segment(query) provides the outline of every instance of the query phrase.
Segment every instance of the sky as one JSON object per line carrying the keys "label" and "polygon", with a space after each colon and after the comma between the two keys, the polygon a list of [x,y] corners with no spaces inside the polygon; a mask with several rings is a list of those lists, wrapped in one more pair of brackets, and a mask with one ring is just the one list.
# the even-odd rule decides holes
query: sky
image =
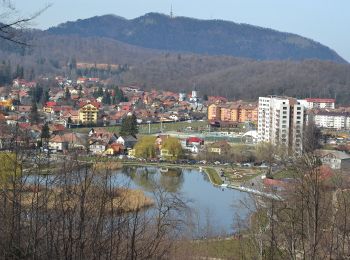
{"label": "sky", "polygon": [[172,5],[175,16],[184,16],[202,19],[220,19],[259,26],[297,34],[317,41],[331,48],[348,61],[350,61],[350,35],[349,31],[350,25],[350,0],[253,0],[149,0],[67,0],[13,0],[14,5],[22,16],[33,14],[47,5],[53,4],[35,19],[32,26],[36,28],[45,29],[67,21],[87,18],[98,15],[113,14],[132,19],[150,12],[156,12],[169,14]]}

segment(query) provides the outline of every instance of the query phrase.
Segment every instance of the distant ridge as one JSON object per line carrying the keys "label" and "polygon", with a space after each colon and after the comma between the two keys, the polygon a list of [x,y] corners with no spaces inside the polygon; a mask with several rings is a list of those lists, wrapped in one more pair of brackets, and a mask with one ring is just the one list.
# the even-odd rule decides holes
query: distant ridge
{"label": "distant ridge", "polygon": [[334,51],[327,47],[310,39],[294,34],[281,32],[274,30],[246,24],[240,24],[232,22],[220,20],[205,20],[183,17],[171,17],[167,15],[156,13],[149,13],[143,16],[129,20],[119,16],[113,15],[98,16],[73,22],[67,22],[51,28],[46,31],[50,33],[58,35],[71,35],[73,34],[86,37],[102,37],[109,38],[129,44],[146,48],[168,51],[184,52],[211,55],[225,55],[248,58],[256,60],[294,60],[299,61],[311,59],[327,60],[342,63],[347,62]]}
{"label": "distant ridge", "polygon": [[[168,16],[150,14],[151,20],[147,20],[143,15],[138,22],[110,15],[72,22],[60,25],[62,33],[58,33],[36,30],[25,31],[22,37],[32,48],[22,48],[0,38],[0,51],[1,63],[7,66],[0,66],[0,78],[6,76],[8,66],[15,70],[17,65],[24,67],[24,78],[31,78],[31,71],[40,76],[51,77],[59,75],[65,75],[74,79],[87,71],[69,69],[68,65],[70,61],[75,60],[80,63],[120,65],[122,69],[117,71],[90,71],[87,75],[104,79],[119,85],[138,85],[144,89],[158,89],[176,91],[183,90],[190,92],[195,84],[200,94],[219,95],[234,99],[257,100],[258,96],[272,95],[287,95],[301,98],[308,97],[337,98],[337,104],[348,104],[350,97],[350,64],[344,62],[341,58],[331,51],[338,59],[334,60],[323,60],[315,58],[295,61],[291,59],[281,60],[258,60],[251,58],[234,57],[230,55],[196,54],[189,51],[171,51],[139,46],[107,36],[114,32],[118,34],[121,29],[130,34],[130,29],[126,30],[125,24],[134,23],[144,24],[146,19],[152,28],[153,16],[169,21]],[[96,20],[100,23],[100,30],[89,36],[86,27],[87,22],[96,27]],[[249,26],[265,35],[265,31],[281,34],[272,30]],[[63,33],[68,28],[74,28],[75,33]],[[111,31],[107,29],[118,26],[119,30]],[[135,31],[135,35],[144,35],[140,32]],[[317,44],[310,40],[305,40],[311,44]],[[201,26],[201,20],[196,20]],[[166,29],[166,23],[162,23]],[[232,23],[238,27],[242,26]]]}

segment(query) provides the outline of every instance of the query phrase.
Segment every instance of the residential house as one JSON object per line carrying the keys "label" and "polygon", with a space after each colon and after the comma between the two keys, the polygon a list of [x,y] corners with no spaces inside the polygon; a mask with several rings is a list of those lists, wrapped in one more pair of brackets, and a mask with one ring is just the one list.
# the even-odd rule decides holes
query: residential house
{"label": "residential house", "polygon": [[196,137],[190,137],[186,139],[186,146],[192,146],[197,145],[195,146],[200,146],[204,145],[204,139],[203,139]]}
{"label": "residential house", "polygon": [[18,106],[18,111],[20,112],[29,113],[31,111],[31,107],[33,106],[27,105],[20,105],[22,106]]}
{"label": "residential house", "polygon": [[50,150],[52,150],[62,152],[68,150],[68,142],[64,136],[62,135],[57,135],[49,139],[48,146]]}
{"label": "residential house", "polygon": [[231,145],[226,141],[218,141],[220,142],[215,142],[209,145],[208,146],[207,148],[208,152],[219,154],[219,155],[227,153],[231,148]]}
{"label": "residential house", "polygon": [[86,148],[87,140],[87,136],[83,134],[77,133],[64,133],[66,134],[57,135],[53,137],[49,140],[49,149],[60,151],[65,151],[71,149],[85,150]]}
{"label": "residential house", "polygon": [[133,148],[137,142],[137,138],[133,136],[129,135],[130,136],[121,136],[117,139],[116,143],[122,144],[125,148],[126,149],[133,149]]}
{"label": "residential house", "polygon": [[102,155],[105,151],[107,147],[107,142],[106,142],[103,140],[93,140],[89,145],[89,149],[90,153],[97,155]]}
{"label": "residential house", "polygon": [[44,105],[43,111],[47,113],[52,113],[53,111],[53,106],[54,108],[57,104],[56,102],[52,101],[48,101],[47,103],[46,101],[45,107]]}
{"label": "residential house", "polygon": [[344,152],[333,150],[320,150],[316,151],[316,153],[320,158],[321,161],[324,165],[328,165],[331,169],[338,170],[349,170],[350,168],[350,156]]}
{"label": "residential house", "polygon": [[[125,149],[123,145],[122,144],[114,143],[110,145],[109,145],[104,153],[105,155],[109,155],[113,156],[114,155],[118,155],[124,153],[124,149]],[[129,154],[130,156],[130,151],[132,150],[129,150]]]}
{"label": "residential house", "polygon": [[75,125],[79,124],[80,118],[80,114],[78,110],[67,110],[69,111],[64,111],[62,112],[62,116],[61,116],[66,122],[70,122],[71,124],[75,124]]}

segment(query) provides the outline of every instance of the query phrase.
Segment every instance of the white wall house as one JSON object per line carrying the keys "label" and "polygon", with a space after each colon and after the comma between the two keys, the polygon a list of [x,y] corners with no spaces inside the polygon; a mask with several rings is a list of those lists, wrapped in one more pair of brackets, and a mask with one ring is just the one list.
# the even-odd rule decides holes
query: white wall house
{"label": "white wall house", "polygon": [[331,168],[335,170],[349,170],[350,168],[350,156],[344,152],[332,150],[318,150],[317,153],[319,156],[322,163],[329,166]]}

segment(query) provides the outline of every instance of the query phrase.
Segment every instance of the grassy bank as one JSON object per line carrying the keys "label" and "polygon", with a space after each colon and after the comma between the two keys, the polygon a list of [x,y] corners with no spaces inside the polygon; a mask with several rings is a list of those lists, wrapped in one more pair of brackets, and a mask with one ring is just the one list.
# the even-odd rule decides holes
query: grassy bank
{"label": "grassy bank", "polygon": [[222,180],[215,169],[211,168],[205,168],[205,171],[208,175],[212,183],[216,185],[221,185],[223,183]]}
{"label": "grassy bank", "polygon": [[186,253],[185,254],[189,253],[197,259],[244,259],[252,259],[256,255],[252,251],[250,247],[250,241],[246,238],[234,239],[236,238],[228,238],[226,239],[213,239],[193,241],[189,243],[179,245],[179,249]]}
{"label": "grassy bank", "polygon": [[245,168],[225,168],[224,171],[224,175],[230,182],[234,184],[239,185],[248,181],[258,176],[263,174],[264,172],[263,170],[255,168],[243,169]]}

